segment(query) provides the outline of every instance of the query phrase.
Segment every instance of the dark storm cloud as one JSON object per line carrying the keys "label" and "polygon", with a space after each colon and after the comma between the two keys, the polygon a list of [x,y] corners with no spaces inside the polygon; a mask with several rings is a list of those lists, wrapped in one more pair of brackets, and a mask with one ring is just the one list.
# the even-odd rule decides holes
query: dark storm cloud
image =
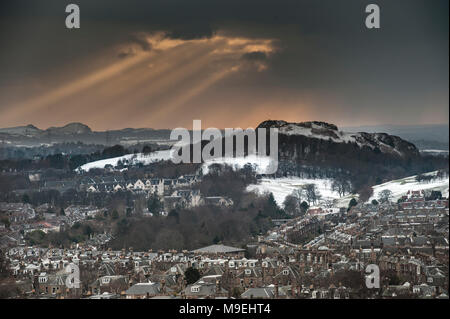
{"label": "dark storm cloud", "polygon": [[242,55],[242,59],[250,61],[263,61],[267,60],[267,55],[265,52],[257,51],[252,51],[254,52],[249,52]]}
{"label": "dark storm cloud", "polygon": [[[92,49],[125,40],[133,32],[164,30],[172,37],[186,39],[210,37],[220,28],[225,26],[243,33],[251,33],[267,36],[275,36],[290,42],[284,42],[287,46],[294,47],[300,45],[301,37],[317,37],[317,41],[323,41],[323,48],[333,53],[336,60],[353,55],[374,55],[374,49],[382,50],[407,44],[415,38],[414,51],[423,51],[423,46],[434,45],[443,50],[447,49],[445,38],[448,34],[448,1],[403,0],[397,1],[376,1],[382,9],[382,32],[370,32],[364,28],[364,9],[369,1],[353,0],[339,1],[329,0],[317,1],[313,0],[299,1],[248,0],[244,1],[229,0],[225,1],[197,0],[160,0],[144,1],[100,0],[94,1],[86,0],[72,1],[80,6],[82,28],[74,32],[64,29],[64,23],[66,2],[58,0],[33,1],[15,0],[2,5],[0,12],[1,25],[0,42],[24,46],[19,42],[28,40],[30,36],[38,35],[33,45],[54,45],[54,55],[67,54],[67,46],[78,47],[77,54],[91,53]],[[19,31],[29,33],[23,38],[18,38],[13,35]],[[425,42],[419,43],[425,35],[429,39]],[[54,61],[50,53],[47,60]]]}
{"label": "dark storm cloud", "polygon": [[146,51],[150,51],[152,46],[151,45],[145,38],[143,35],[133,35],[131,38],[131,42],[138,44],[142,50]]}
{"label": "dark storm cloud", "polygon": [[[341,114],[343,118],[335,120],[349,123],[348,116],[378,122],[400,120],[404,122],[437,121],[433,116],[443,119],[448,113],[448,0],[441,0],[366,0],[306,0],[302,1],[278,0],[226,0],[179,0],[125,1],[113,0],[35,1],[15,0],[0,4],[0,86],[30,79],[39,79],[40,75],[54,72],[76,60],[87,59],[94,53],[124,43],[133,43],[141,50],[151,50],[150,44],[136,34],[164,31],[170,38],[189,39],[210,38],[221,31],[236,36],[277,39],[280,50],[269,58],[263,53],[245,53],[241,59],[262,61],[269,66],[262,74],[246,79],[247,83],[227,83],[229,87],[237,86],[258,92],[274,88],[286,90],[286,95],[300,94],[312,96],[313,104],[321,110],[320,114]],[[68,30],[64,28],[65,6],[69,3],[77,3],[81,9],[81,30]],[[381,8],[381,30],[369,30],[364,27],[365,5],[376,2]],[[114,53],[119,57],[128,57],[134,54],[133,50],[125,49]],[[7,105],[0,105],[0,112]]]}
{"label": "dark storm cloud", "polygon": [[119,52],[117,56],[118,56],[118,58],[122,59],[133,55],[133,53],[132,52],[128,52],[122,51],[123,52]]}
{"label": "dark storm cloud", "polygon": [[121,51],[117,54],[118,58],[122,59],[127,57],[134,56],[136,53],[136,49],[133,45],[137,45],[138,49],[146,52],[151,51],[152,47],[151,43],[147,41],[144,34],[133,34],[128,41],[128,43],[132,45],[130,48],[130,46],[125,49]]}

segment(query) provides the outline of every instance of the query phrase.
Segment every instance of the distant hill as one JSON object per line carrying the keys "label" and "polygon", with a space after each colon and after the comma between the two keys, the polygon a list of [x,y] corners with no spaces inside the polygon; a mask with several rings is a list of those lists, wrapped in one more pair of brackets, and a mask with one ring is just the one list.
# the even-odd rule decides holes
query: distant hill
{"label": "distant hill", "polygon": [[433,158],[429,156],[422,156],[416,146],[400,137],[383,132],[370,133],[361,131],[357,132],[341,131],[336,125],[328,123],[315,121],[311,122],[291,123],[284,121],[267,120],[261,123],[258,127],[271,128],[278,128],[279,132],[279,162],[277,176],[299,176],[309,178],[341,178],[350,180],[356,190],[368,185],[380,184],[382,181],[394,179],[443,168],[448,168],[448,160],[444,158]]}
{"label": "distant hill", "polygon": [[51,127],[47,129],[40,129],[31,124],[26,126],[20,126],[8,128],[0,128],[0,144],[5,144],[9,146],[13,146],[17,145],[24,146],[34,146],[68,142],[81,142],[87,144],[96,144],[109,145],[120,144],[127,145],[139,143],[151,143],[153,142],[168,143],[170,135],[170,130],[156,130],[149,128],[127,128],[119,130],[101,131],[93,131],[86,125],[82,123],[70,123],[61,127]]}
{"label": "distant hill", "polygon": [[358,132],[362,131],[372,133],[379,132],[383,132],[401,137],[402,138],[415,144],[420,149],[436,149],[449,150],[449,124],[439,124],[437,125],[385,125],[363,126],[343,127],[343,130],[350,132]]}
{"label": "distant hill", "polygon": [[13,135],[26,136],[35,136],[42,132],[44,132],[43,131],[31,124],[26,126],[21,126],[6,128],[0,128],[0,133]]}
{"label": "distant hill", "polygon": [[87,125],[80,123],[70,123],[62,127],[51,127],[44,131],[48,132],[46,133],[57,134],[88,134],[92,133],[92,131]]}
{"label": "distant hill", "polygon": [[309,122],[291,123],[284,121],[273,121],[269,120],[261,123],[258,127],[265,128],[278,128],[280,134],[295,137],[303,137],[312,140],[323,140],[331,143],[350,144],[356,146],[361,149],[369,149],[375,152],[387,153],[404,157],[411,156],[417,156],[419,152],[415,145],[406,141],[399,137],[385,133],[376,133],[358,132],[352,133],[339,130],[336,125],[317,121]]}

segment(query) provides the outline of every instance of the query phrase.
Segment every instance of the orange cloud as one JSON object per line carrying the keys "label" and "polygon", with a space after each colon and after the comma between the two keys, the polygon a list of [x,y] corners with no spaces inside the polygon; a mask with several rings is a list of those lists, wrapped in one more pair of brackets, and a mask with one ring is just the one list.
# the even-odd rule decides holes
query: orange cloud
{"label": "orange cloud", "polygon": [[120,125],[125,113],[131,125],[133,118],[140,119],[144,118],[151,119],[147,126],[154,124],[158,119],[165,118],[191,100],[207,92],[209,88],[235,73],[250,72],[261,72],[267,69],[270,57],[277,51],[275,39],[260,39],[228,36],[220,33],[208,38],[194,39],[176,39],[168,37],[163,31],[151,34],[137,34],[131,42],[122,44],[113,49],[117,58],[108,65],[104,66],[104,57],[98,57],[98,63],[90,61],[90,65],[99,65],[98,69],[93,66],[91,72],[79,75],[73,79],[69,77],[60,86],[47,88],[40,94],[16,103],[2,114],[2,123],[29,123],[35,120],[46,121],[48,125],[53,125],[57,122],[82,121],[95,126],[99,123],[109,121],[108,126]]}

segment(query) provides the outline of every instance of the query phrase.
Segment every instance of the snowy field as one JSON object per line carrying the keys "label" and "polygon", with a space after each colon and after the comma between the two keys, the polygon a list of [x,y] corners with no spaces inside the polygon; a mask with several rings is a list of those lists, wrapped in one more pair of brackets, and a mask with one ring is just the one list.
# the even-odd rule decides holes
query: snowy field
{"label": "snowy field", "polygon": [[[81,166],[76,169],[78,171],[88,171],[93,168],[98,168],[103,169],[107,165],[111,165],[115,167],[119,161],[127,161],[129,165],[134,165],[140,163],[147,165],[159,161],[172,159],[172,156],[175,150],[165,150],[163,151],[157,151],[146,155],[142,153],[134,154],[129,154],[118,157],[105,159],[88,163]],[[246,164],[250,164],[255,171],[259,174],[264,174],[270,172],[271,165],[274,165],[274,161],[270,157],[251,155],[246,157],[230,158],[219,158],[206,161],[201,168],[204,174],[208,174],[209,170],[209,166],[214,164],[229,165],[235,170],[242,169]]]}
{"label": "snowy field", "polygon": [[142,153],[132,154],[128,154],[123,156],[112,158],[105,159],[88,163],[81,166],[76,169],[78,171],[89,171],[90,169],[97,168],[103,169],[107,165],[111,165],[115,167],[119,161],[128,162],[128,165],[134,165],[140,163],[147,165],[159,161],[166,160],[170,160],[172,157],[173,150],[164,150],[162,151],[158,151],[147,154]]}
{"label": "snowy field", "polygon": [[[372,197],[368,200],[377,199],[380,192],[386,189],[393,191],[393,200],[396,201],[402,196],[406,194],[408,190],[416,191],[421,190],[434,190],[441,191],[443,197],[449,197],[449,178],[433,180],[429,182],[420,182],[420,183],[415,180],[416,176],[411,176],[402,179],[396,180],[391,181],[383,184],[377,185],[373,187],[374,192]],[[436,175],[437,172],[431,172],[424,175]]]}
{"label": "snowy field", "polygon": [[[306,179],[294,177],[288,178],[264,178],[260,180],[258,184],[249,185],[246,191],[252,191],[260,194],[267,193],[272,193],[278,205],[282,207],[285,198],[295,190],[307,184],[315,184],[322,196],[322,202],[325,200],[334,200],[334,206],[339,207],[347,207],[349,202],[353,197],[357,199],[359,195],[354,195],[350,194],[340,198],[338,193],[331,190],[331,186],[332,180],[324,179]],[[449,178],[420,183],[415,180],[416,175],[388,182],[383,184],[377,185],[373,187],[374,195],[368,200],[377,199],[380,192],[385,189],[390,189],[393,193],[393,202],[402,196],[406,194],[408,190],[437,190],[442,192],[443,197],[449,197]],[[437,172],[431,172],[424,175],[435,175]]]}
{"label": "snowy field", "polygon": [[290,195],[294,190],[298,189],[307,184],[315,184],[322,197],[322,201],[327,200],[342,200],[345,202],[344,206],[346,206],[351,198],[347,196],[340,198],[338,193],[331,190],[331,186],[332,180],[326,179],[309,179],[294,177],[287,178],[277,178],[273,179],[269,178],[260,179],[258,184],[249,185],[246,191],[252,191],[261,194],[268,193],[272,193],[278,205],[282,206],[286,196]]}

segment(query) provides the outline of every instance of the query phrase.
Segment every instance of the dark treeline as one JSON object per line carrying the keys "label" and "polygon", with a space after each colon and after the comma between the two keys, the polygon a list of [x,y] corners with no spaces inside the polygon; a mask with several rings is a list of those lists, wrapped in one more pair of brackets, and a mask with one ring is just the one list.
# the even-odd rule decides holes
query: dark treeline
{"label": "dark treeline", "polygon": [[102,233],[105,229],[102,224],[96,221],[87,221],[83,223],[75,223],[71,228],[63,230],[59,232],[53,232],[45,233],[39,230],[28,233],[25,236],[25,238],[30,245],[37,245],[43,247],[48,247],[50,246],[55,247],[68,248],[75,243],[79,243],[89,239],[90,236],[95,234]]}
{"label": "dark treeline", "polygon": [[110,244],[111,248],[118,249],[132,247],[137,250],[156,249],[193,249],[208,245],[220,243],[235,245],[251,240],[256,236],[264,233],[273,226],[270,218],[281,218],[279,209],[269,197],[258,197],[250,195],[252,199],[247,198],[248,204],[245,208],[205,206],[188,209],[172,210],[167,217],[137,218],[121,218],[116,225],[115,238]]}
{"label": "dark treeline", "polygon": [[24,189],[29,187],[30,186],[30,182],[27,176],[19,175],[11,175],[1,174],[0,172],[0,200],[5,200],[5,196],[9,194],[12,190],[19,189]]}
{"label": "dark treeline", "polygon": [[0,160],[11,159],[17,159],[21,160],[26,159],[30,159],[46,157],[50,155],[61,154],[75,155],[80,154],[91,154],[97,152],[101,152],[105,147],[104,145],[96,144],[85,144],[81,142],[70,142],[66,143],[59,143],[51,145],[43,145],[31,147],[10,146],[0,145]]}
{"label": "dark treeline", "polygon": [[82,147],[75,143],[68,143],[67,145],[73,146],[72,151],[70,151],[63,149],[57,149],[61,152],[50,152],[50,155],[46,155],[48,152],[45,147],[37,148],[43,152],[37,152],[33,159],[28,156],[14,156],[7,159],[0,160],[0,171],[18,170],[16,171],[30,170],[57,169],[72,170],[78,167],[89,162],[110,158],[122,156],[127,154],[140,153],[140,152],[147,153],[167,148],[155,144],[145,145],[137,145],[127,148],[121,145],[116,145],[104,148],[100,146],[92,146],[97,150],[94,152],[85,154],[74,151],[73,148]]}
{"label": "dark treeline", "polygon": [[123,172],[124,178],[126,179],[149,178],[156,177],[173,178],[177,178],[181,176],[190,175],[196,174],[202,164],[196,163],[183,163],[175,164],[170,161],[158,161],[160,162],[155,162],[148,165],[137,165],[128,168],[128,170]]}
{"label": "dark treeline", "polygon": [[246,187],[257,182],[255,172],[249,165],[240,170],[234,170],[229,166],[214,164],[209,167],[209,172],[207,175],[203,176],[201,182],[195,187],[205,196],[224,196],[232,199],[236,207],[240,205],[243,198],[245,197]]}
{"label": "dark treeline", "polygon": [[69,189],[61,193],[57,190],[51,189],[49,190],[33,191],[25,193],[24,195],[15,194],[15,193],[4,194],[0,197],[0,201],[13,202],[27,202],[35,207],[44,204],[48,203],[55,206],[64,208],[73,205],[92,205],[98,207],[111,207],[118,202],[123,203],[124,208],[133,206],[133,200],[140,197],[128,191],[123,191],[108,193],[93,193],[82,191],[78,191],[74,189]]}

